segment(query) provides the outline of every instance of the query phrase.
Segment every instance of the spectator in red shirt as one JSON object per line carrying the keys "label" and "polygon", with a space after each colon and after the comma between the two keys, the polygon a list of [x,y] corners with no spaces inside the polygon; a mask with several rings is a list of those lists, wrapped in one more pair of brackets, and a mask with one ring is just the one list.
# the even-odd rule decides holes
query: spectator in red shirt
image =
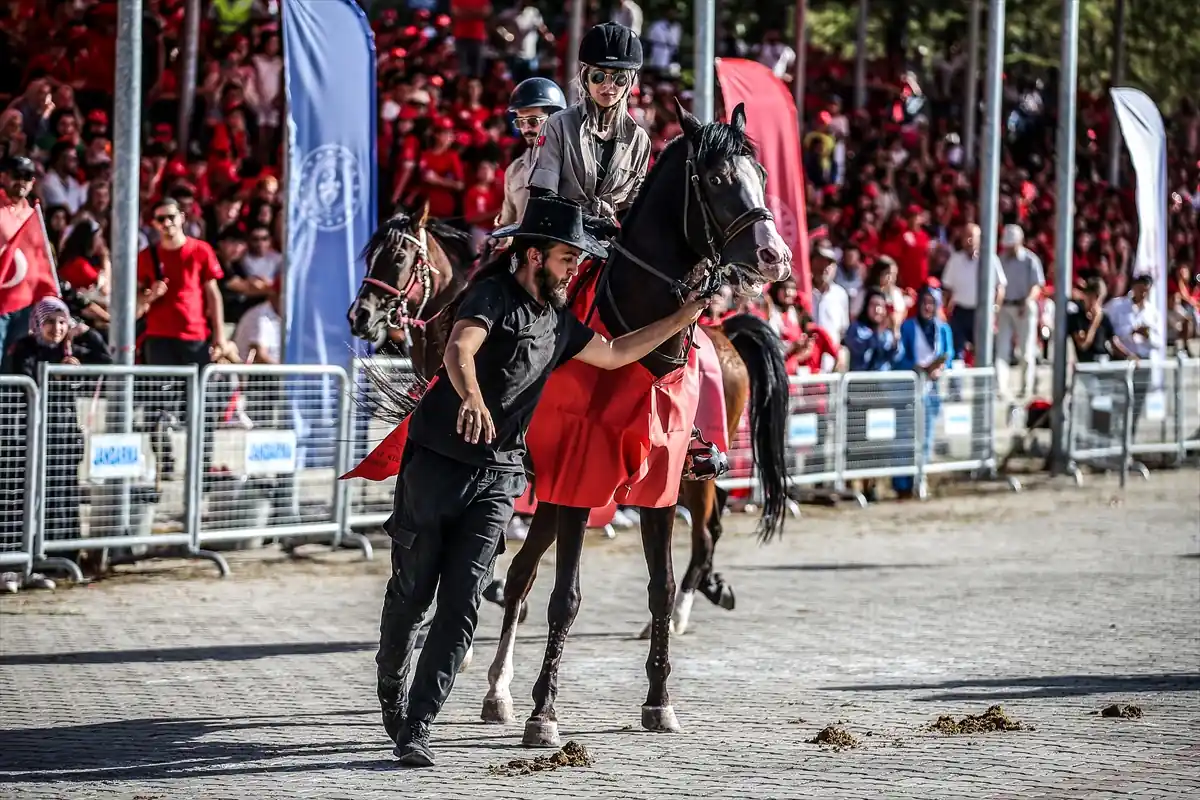
{"label": "spectator in red shirt", "polygon": [[455,132],[452,121],[448,119],[439,119],[433,147],[421,156],[419,171],[429,202],[429,214],[440,219],[457,215],[457,193],[463,190],[465,173],[459,154],[453,147],[455,140]]}
{"label": "spectator in red shirt", "polygon": [[107,294],[108,279],[110,268],[109,254],[100,225],[90,218],[82,218],[75,224],[63,245],[59,256],[58,277],[80,291],[94,291]]}
{"label": "spectator in red shirt", "polygon": [[167,197],[153,208],[153,225],[160,237],[159,244],[142,250],[138,262],[138,281],[144,291],[161,282],[167,289],[148,311],[143,349],[145,363],[155,365],[204,365],[224,355],[234,357],[224,329],[224,315],[219,282],[223,274],[213,249],[206,242],[186,236],[183,231],[184,215],[177,201]]}
{"label": "spectator in red shirt", "polygon": [[502,192],[497,188],[496,177],[497,166],[493,161],[483,160],[476,166],[474,177],[474,183],[466,190],[463,215],[471,230],[472,239],[476,252],[481,252],[500,212],[503,200]]}
{"label": "spectator in red shirt", "polygon": [[483,62],[482,51],[487,38],[486,21],[494,14],[490,0],[450,0],[451,15],[454,21],[452,31],[459,60],[459,68],[461,73],[470,77],[483,77]]}

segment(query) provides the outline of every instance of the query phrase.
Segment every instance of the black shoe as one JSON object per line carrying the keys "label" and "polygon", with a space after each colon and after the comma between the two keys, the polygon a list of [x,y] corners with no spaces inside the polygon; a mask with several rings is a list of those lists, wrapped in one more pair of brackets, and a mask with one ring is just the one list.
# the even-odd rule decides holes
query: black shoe
{"label": "black shoe", "polygon": [[429,767],[435,764],[434,754],[429,744],[430,736],[429,723],[422,721],[406,720],[402,727],[394,753],[403,766],[414,767]]}
{"label": "black shoe", "polygon": [[377,679],[377,693],[381,707],[383,725],[389,737],[393,742],[397,742],[407,711],[407,693],[403,679],[396,677],[384,675],[381,670]]}
{"label": "black shoe", "polygon": [[505,584],[504,580],[499,578],[493,580],[484,590],[482,596],[486,600],[502,607],[504,606],[504,590]]}

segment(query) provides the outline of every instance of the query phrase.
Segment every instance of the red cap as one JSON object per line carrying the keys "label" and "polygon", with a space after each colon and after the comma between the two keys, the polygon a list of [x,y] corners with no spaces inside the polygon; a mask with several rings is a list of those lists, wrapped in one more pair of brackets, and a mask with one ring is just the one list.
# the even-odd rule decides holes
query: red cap
{"label": "red cap", "polygon": [[405,105],[401,107],[398,119],[403,120],[418,120],[421,116],[420,112],[415,108],[409,105]]}
{"label": "red cap", "polygon": [[906,212],[906,216],[913,216],[918,215],[924,212],[924,209],[919,205],[914,203],[908,206]]}
{"label": "red cap", "polygon": [[819,124],[824,125],[829,125],[832,120],[832,115],[827,111],[821,111],[818,115],[818,120]]}
{"label": "red cap", "polygon": [[95,109],[87,114],[87,122],[99,124],[107,126],[108,122],[108,114],[102,109]]}
{"label": "red cap", "polygon": [[439,74],[434,74],[429,79],[430,84],[436,87],[442,87],[445,82],[443,77]]}
{"label": "red cap", "polygon": [[407,55],[407,50],[402,47],[394,47],[390,52],[390,56],[395,59],[404,59]]}
{"label": "red cap", "polygon": [[438,27],[446,27],[451,24],[451,20],[450,16],[445,14],[440,14],[435,20],[435,25]]}
{"label": "red cap", "polygon": [[439,117],[435,119],[433,126],[436,130],[454,130],[454,121],[448,117]]}

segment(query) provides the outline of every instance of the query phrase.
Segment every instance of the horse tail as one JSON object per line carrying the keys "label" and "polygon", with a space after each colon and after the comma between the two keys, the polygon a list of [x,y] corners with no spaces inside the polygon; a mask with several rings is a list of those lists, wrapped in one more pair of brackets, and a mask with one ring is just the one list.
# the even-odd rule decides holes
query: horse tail
{"label": "horse tail", "polygon": [[749,410],[752,451],[763,499],[763,508],[757,531],[760,542],[765,543],[782,533],[787,504],[788,469],[785,449],[786,433],[789,410],[789,383],[779,337],[765,321],[751,314],[739,314],[726,319],[723,329],[746,366],[750,377],[750,395]]}
{"label": "horse tail", "polygon": [[375,358],[363,360],[363,371],[370,385],[369,390],[363,391],[356,386],[352,395],[355,405],[366,414],[379,420],[397,425],[403,422],[414,410],[428,386],[428,381],[413,369],[398,372],[387,369]]}

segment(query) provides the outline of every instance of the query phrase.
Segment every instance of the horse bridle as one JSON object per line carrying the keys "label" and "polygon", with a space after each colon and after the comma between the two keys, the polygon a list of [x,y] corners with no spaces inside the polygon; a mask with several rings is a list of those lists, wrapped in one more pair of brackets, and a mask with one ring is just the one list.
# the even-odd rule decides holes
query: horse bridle
{"label": "horse bridle", "polygon": [[[741,264],[722,259],[723,250],[739,236],[759,222],[775,220],[772,212],[764,206],[754,207],[741,214],[722,229],[703,190],[694,147],[689,138],[685,170],[691,191],[685,194],[683,214],[684,239],[700,253],[705,250],[694,246],[689,229],[690,210],[693,199],[699,206],[704,229],[706,254],[683,281],[667,275],[634,254],[615,239],[609,245],[644,271],[668,284],[681,304],[690,293],[698,291],[705,297],[715,294]],[[678,367],[685,364],[694,340],[695,324],[685,330],[685,345],[682,356],[670,356],[656,348],[651,354]],[[630,331],[634,330],[622,316],[609,284],[605,280],[604,289],[617,322]],[[719,243],[713,231],[719,231]],[[756,163],[761,175],[762,167]]]}
{"label": "horse bridle", "polygon": [[[407,338],[410,328],[424,329],[425,323],[420,317],[432,293],[432,274],[438,270],[430,263],[428,249],[428,239],[426,230],[422,226],[417,237],[405,232],[400,234],[401,241],[415,245],[415,253],[409,269],[410,275],[403,288],[398,288],[370,276],[364,277],[363,284],[377,288],[391,296],[385,304],[386,324],[393,329],[404,329]],[[409,293],[419,282],[421,289],[420,298],[414,312],[409,312]]]}

